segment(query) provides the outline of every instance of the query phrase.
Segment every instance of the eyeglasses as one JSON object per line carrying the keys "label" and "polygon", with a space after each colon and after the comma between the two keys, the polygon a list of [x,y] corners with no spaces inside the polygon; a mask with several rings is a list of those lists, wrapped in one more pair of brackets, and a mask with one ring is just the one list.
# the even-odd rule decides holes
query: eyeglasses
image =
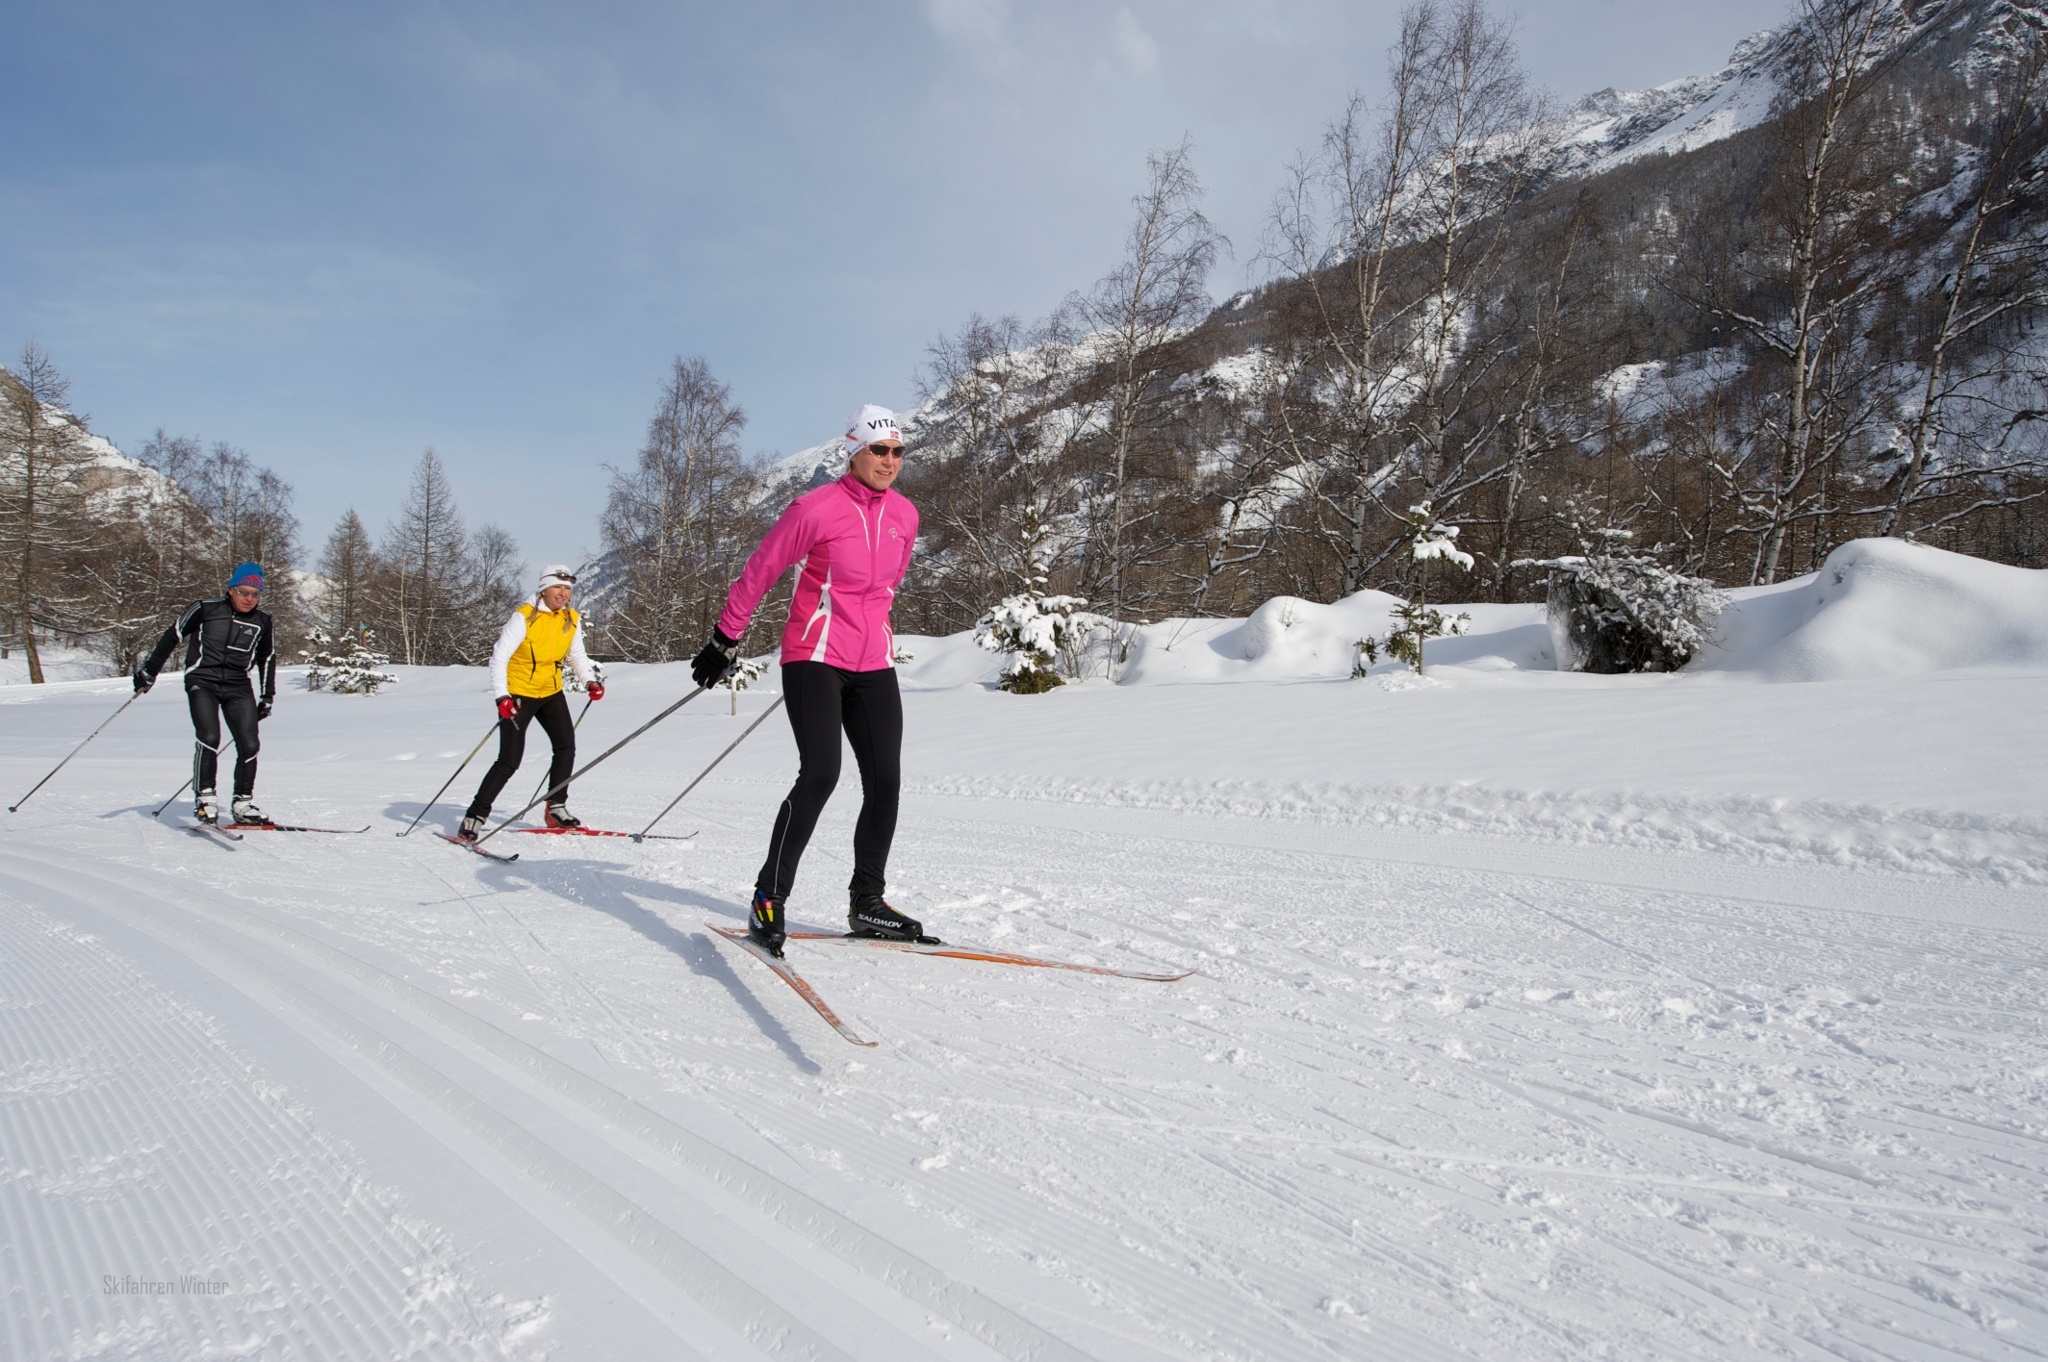
{"label": "eyeglasses", "polygon": [[887,457],[902,458],[904,454],[903,446],[897,445],[870,444],[866,446],[867,451],[878,456]]}
{"label": "eyeglasses", "polygon": [[228,595],[258,597],[261,593],[261,588],[243,586],[228,587]]}

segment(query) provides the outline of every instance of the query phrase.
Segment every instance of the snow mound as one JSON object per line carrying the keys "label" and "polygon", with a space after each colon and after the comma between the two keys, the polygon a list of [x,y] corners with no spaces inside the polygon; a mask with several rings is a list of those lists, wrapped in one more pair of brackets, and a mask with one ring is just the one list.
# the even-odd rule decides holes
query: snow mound
{"label": "snow mound", "polygon": [[1748,673],[1769,681],[1810,681],[1922,674],[1966,669],[2048,667],[2048,571],[2006,566],[1898,539],[1863,539],[1837,547],[1817,573],[1771,587],[1738,590],[1716,628],[1716,641],[1690,670]]}

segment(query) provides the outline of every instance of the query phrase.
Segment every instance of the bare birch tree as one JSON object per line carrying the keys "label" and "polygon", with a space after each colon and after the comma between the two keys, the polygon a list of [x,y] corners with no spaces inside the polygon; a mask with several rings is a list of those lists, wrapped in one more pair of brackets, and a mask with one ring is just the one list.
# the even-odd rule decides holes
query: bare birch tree
{"label": "bare birch tree", "polygon": [[1146,188],[1132,201],[1136,211],[1122,262],[1073,305],[1105,384],[1099,452],[1094,461],[1086,592],[1116,620],[1147,594],[1135,571],[1156,547],[1145,532],[1154,504],[1136,493],[1146,458],[1157,453],[1147,442],[1166,394],[1162,380],[1174,366],[1171,344],[1206,313],[1209,303],[1204,284],[1225,242],[1199,210],[1200,186],[1193,168],[1191,143],[1185,139],[1179,146],[1148,156]]}
{"label": "bare birch tree", "polygon": [[605,550],[615,559],[622,584],[605,622],[610,644],[635,660],[668,661],[691,656],[703,644],[723,603],[723,593],[749,544],[749,493],[753,483],[739,441],[747,416],[701,357],[675,357],[635,465],[629,470],[614,469],[601,531]]}

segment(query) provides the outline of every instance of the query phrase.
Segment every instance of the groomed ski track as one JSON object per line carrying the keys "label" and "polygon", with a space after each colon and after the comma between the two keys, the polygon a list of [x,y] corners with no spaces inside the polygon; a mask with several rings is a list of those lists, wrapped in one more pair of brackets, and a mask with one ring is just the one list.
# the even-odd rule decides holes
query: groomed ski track
{"label": "groomed ski track", "polygon": [[[1962,875],[1909,875],[1082,803],[1060,788],[907,795],[899,891],[945,936],[1073,959],[1201,970],[1172,988],[881,952],[792,950],[805,975],[882,1047],[854,1054],[777,981],[720,951],[697,924],[738,912],[787,753],[769,752],[722,783],[700,846],[552,845],[508,866],[383,836],[206,842],[116,810],[122,775],[106,768],[0,839],[0,1045],[0,1185],[7,1357],[315,1356],[1203,1359],[1696,1357],[2033,1358],[2048,1329],[2048,1132],[2037,1115],[2047,1086],[2048,889]],[[105,1297],[99,1277],[171,1266],[233,1283],[220,1299]],[[805,864],[821,900],[843,879],[854,800],[841,790]]]}

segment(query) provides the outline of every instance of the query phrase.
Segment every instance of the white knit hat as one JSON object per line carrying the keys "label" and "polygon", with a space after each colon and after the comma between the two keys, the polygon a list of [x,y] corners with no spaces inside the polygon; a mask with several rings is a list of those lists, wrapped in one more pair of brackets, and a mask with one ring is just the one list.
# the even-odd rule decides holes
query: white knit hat
{"label": "white knit hat", "polygon": [[567,564],[554,564],[543,569],[537,590],[545,590],[550,587],[560,585],[573,587],[576,582],[576,575]]}
{"label": "white knit hat", "polygon": [[886,408],[875,404],[864,404],[852,417],[844,437],[849,455],[869,444],[885,442],[901,445],[903,441],[899,424],[893,412]]}

